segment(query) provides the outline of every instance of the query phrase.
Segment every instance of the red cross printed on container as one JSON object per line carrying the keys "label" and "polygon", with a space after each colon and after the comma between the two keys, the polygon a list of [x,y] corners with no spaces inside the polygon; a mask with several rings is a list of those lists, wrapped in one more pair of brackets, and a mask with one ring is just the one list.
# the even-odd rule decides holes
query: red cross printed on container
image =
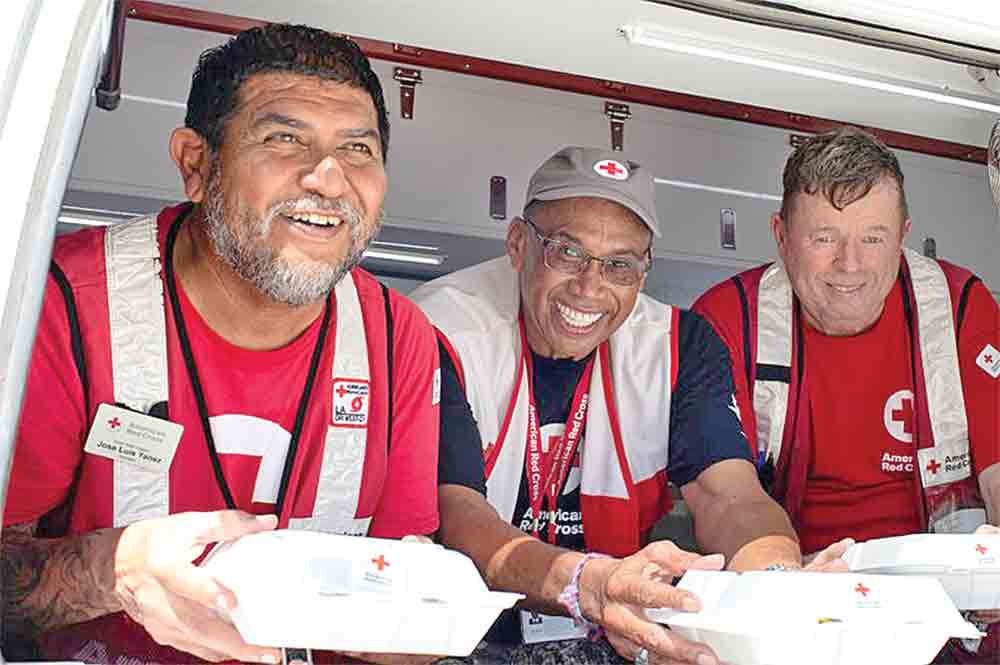
{"label": "red cross printed on container", "polygon": [[927,465],[926,468],[930,473],[936,475],[941,466],[941,465],[937,460],[932,458]]}
{"label": "red cross printed on container", "polygon": [[618,180],[624,180],[628,178],[629,172],[627,168],[621,163],[617,161],[609,159],[605,159],[594,164],[594,170],[601,176]]}
{"label": "red cross printed on container", "polygon": [[371,559],[371,561],[378,569],[381,573],[385,568],[390,566],[389,562],[386,561],[384,555],[380,554],[378,558]]}
{"label": "red cross printed on container", "polygon": [[855,592],[859,593],[866,598],[868,594],[871,590],[870,588],[864,586],[860,581],[854,589]]}
{"label": "red cross printed on container", "polygon": [[991,364],[994,362],[994,357],[990,354],[986,354],[983,359],[986,363]]}
{"label": "red cross printed on container", "polygon": [[121,426],[121,422],[117,417],[113,417],[107,421],[108,427],[113,430],[117,430]]}
{"label": "red cross printed on container", "polygon": [[989,549],[981,544],[977,544],[975,550],[981,555],[986,555]]}

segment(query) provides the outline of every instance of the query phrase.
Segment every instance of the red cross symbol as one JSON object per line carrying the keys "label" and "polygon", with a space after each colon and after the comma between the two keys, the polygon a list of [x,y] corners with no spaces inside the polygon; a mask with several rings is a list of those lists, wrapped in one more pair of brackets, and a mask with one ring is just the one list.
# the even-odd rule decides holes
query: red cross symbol
{"label": "red cross symbol", "polygon": [[871,590],[863,585],[860,581],[857,586],[853,590],[859,593],[864,597],[867,597],[867,595]]}
{"label": "red cross symbol", "polygon": [[893,421],[903,423],[903,429],[905,434],[912,434],[911,424],[913,417],[913,402],[912,398],[903,398],[901,401],[901,409],[892,409],[891,416]]}
{"label": "red cross symbol", "polygon": [[980,555],[984,555],[988,552],[988,548],[980,544],[977,544],[975,549]]}
{"label": "red cross symbol", "polygon": [[613,177],[625,172],[618,166],[618,164],[612,161],[608,161],[598,166],[598,169],[604,172]]}
{"label": "red cross symbol", "polygon": [[941,466],[941,464],[936,461],[937,460],[932,458],[926,467],[927,470],[936,475]]}
{"label": "red cross symbol", "polygon": [[377,558],[370,561],[375,564],[379,571],[380,572],[390,565],[385,559],[383,555],[379,554],[381,555]]}
{"label": "red cross symbol", "polygon": [[114,430],[118,429],[121,425],[121,423],[117,417],[115,417],[107,421],[107,423],[110,429]]}
{"label": "red cross symbol", "polygon": [[984,362],[988,364],[992,364],[993,362],[993,356],[988,354],[989,355],[984,356]]}
{"label": "red cross symbol", "polygon": [[338,386],[335,392],[337,393],[338,397],[343,398],[344,395],[349,391],[341,385],[339,386]]}

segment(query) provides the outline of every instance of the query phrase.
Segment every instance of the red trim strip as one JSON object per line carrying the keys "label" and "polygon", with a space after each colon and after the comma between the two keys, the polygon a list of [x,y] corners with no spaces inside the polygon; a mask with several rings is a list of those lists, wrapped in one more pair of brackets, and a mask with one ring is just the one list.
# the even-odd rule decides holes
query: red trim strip
{"label": "red trim strip", "polygon": [[[371,58],[490,78],[609,99],[631,102],[808,133],[819,133],[848,123],[773,109],[626,83],[595,78],[395,43],[347,35]],[[245,29],[265,25],[266,21],[142,0],[128,0],[127,18],[228,34],[234,34]],[[894,148],[975,163],[986,163],[988,151],[984,148],[872,127],[863,127]]]}
{"label": "red trim strip", "polygon": [[488,442],[485,452],[485,462],[484,477],[488,481],[507,437],[508,432],[518,399],[526,368],[525,355],[523,351],[519,358],[518,370],[515,375],[513,389],[504,419],[495,442]]}

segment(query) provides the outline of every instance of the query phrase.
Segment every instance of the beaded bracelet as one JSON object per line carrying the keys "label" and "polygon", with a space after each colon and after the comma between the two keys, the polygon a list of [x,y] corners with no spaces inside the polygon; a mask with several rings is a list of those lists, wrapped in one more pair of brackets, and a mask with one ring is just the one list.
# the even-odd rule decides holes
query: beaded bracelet
{"label": "beaded bracelet", "polygon": [[605,634],[602,627],[583,616],[580,604],[580,596],[579,583],[583,568],[588,561],[598,558],[610,558],[606,555],[592,552],[584,555],[576,564],[570,581],[558,596],[558,600],[568,611],[576,626],[587,628],[587,639],[591,641],[597,641]]}

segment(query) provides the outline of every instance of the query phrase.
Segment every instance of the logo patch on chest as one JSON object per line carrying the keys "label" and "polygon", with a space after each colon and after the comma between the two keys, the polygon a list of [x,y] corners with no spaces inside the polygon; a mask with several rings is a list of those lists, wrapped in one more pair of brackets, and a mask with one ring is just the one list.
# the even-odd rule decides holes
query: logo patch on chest
{"label": "logo patch on chest", "polygon": [[884,408],[883,419],[886,430],[892,437],[904,443],[911,443],[913,439],[914,405],[914,396],[910,390],[899,390],[889,397]]}
{"label": "logo patch on chest", "polygon": [[1000,352],[990,344],[987,344],[976,358],[976,364],[994,379],[997,379],[1000,374]]}
{"label": "logo patch on chest", "polygon": [[332,424],[336,426],[351,427],[366,427],[368,422],[370,394],[370,382],[362,379],[346,379],[338,378],[333,381],[333,405]]}

